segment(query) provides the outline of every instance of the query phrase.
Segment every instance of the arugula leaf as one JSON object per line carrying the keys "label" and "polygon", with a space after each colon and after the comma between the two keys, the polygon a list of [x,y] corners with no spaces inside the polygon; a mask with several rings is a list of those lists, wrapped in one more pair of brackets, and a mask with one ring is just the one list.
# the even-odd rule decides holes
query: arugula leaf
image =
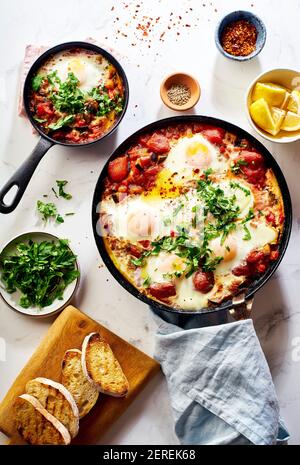
{"label": "arugula leaf", "polygon": [[48,128],[52,130],[56,130],[68,125],[74,121],[74,117],[73,115],[70,115],[63,117],[54,123],[49,124],[48,127]]}
{"label": "arugula leaf", "polygon": [[66,180],[56,180],[56,183],[59,190],[58,195],[59,193],[59,196],[64,198],[68,200],[70,200],[72,197],[72,195],[64,191],[64,186],[69,182]]}
{"label": "arugula leaf", "polygon": [[40,91],[39,90],[44,79],[44,76],[37,74],[32,79],[32,88],[34,92]]}
{"label": "arugula leaf", "polygon": [[76,266],[76,257],[72,252],[68,246],[68,241],[61,239],[57,241],[43,241],[40,243],[30,241],[17,244],[17,251],[7,255],[0,255],[1,278],[8,293],[13,293],[17,290],[21,291],[20,304],[24,309],[34,305],[41,308],[51,305],[54,300],[63,298],[63,293],[68,284],[79,276],[79,272]]}

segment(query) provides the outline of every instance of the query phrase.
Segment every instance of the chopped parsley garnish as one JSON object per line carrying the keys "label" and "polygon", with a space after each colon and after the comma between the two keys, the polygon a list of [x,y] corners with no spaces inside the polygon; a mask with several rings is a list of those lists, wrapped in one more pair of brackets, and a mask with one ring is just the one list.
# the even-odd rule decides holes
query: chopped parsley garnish
{"label": "chopped parsley garnish", "polygon": [[22,294],[19,303],[24,308],[35,306],[42,308],[50,305],[57,299],[62,300],[64,291],[67,286],[79,276],[79,272],[76,266],[76,257],[72,252],[68,246],[68,241],[60,239],[57,242],[43,241],[39,243],[29,240],[27,243],[23,242],[18,244],[16,252],[6,255],[0,255],[1,278],[5,286],[7,292],[13,293],[20,289]]}
{"label": "chopped parsley garnish", "polygon": [[35,92],[39,90],[44,79],[44,76],[38,74],[34,76],[32,80],[32,88]]}
{"label": "chopped parsley garnish", "polygon": [[56,223],[62,223],[65,221],[64,220],[60,214],[58,213],[57,208],[55,204],[51,202],[49,203],[45,203],[39,200],[37,202],[37,209],[42,216],[42,219],[46,222],[47,222],[49,218],[55,218]]}
{"label": "chopped parsley garnish", "polygon": [[178,205],[174,211],[173,216],[176,217],[181,209],[185,206],[181,203],[181,204]]}
{"label": "chopped parsley garnish", "polygon": [[164,226],[168,226],[171,225],[171,218],[168,217],[164,219],[163,222]]}
{"label": "chopped parsley garnish", "polygon": [[237,220],[240,210],[239,206],[236,203],[236,196],[226,196],[223,190],[219,187],[213,184],[211,180],[207,179],[198,181],[198,195],[205,202],[204,212],[205,218],[210,212],[214,217],[217,223],[208,225],[205,232],[208,236],[207,239],[211,239],[221,234],[223,242],[227,235],[236,227],[234,222]]}
{"label": "chopped parsley garnish", "polygon": [[[62,82],[58,76],[56,70],[52,73],[47,75],[48,82],[52,88],[49,97],[53,104],[56,109],[57,110],[64,113],[68,113],[70,118],[74,114],[83,112],[84,108],[84,103],[85,97],[82,91],[78,88],[79,81],[76,77],[73,72],[69,72],[66,81]],[[64,123],[65,126],[68,123]],[[68,121],[70,124],[71,120]]]}
{"label": "chopped parsley garnish", "polygon": [[231,181],[230,183],[230,187],[234,189],[238,189],[244,192],[246,196],[250,196],[250,190],[241,185],[236,182]]}
{"label": "chopped parsley garnish", "polygon": [[64,223],[64,219],[63,218],[59,213],[56,218],[56,222],[59,223]]}
{"label": "chopped parsley garnish", "polygon": [[245,223],[243,226],[245,233],[244,237],[243,235],[243,240],[246,241],[250,240],[251,238],[251,234],[247,226],[246,225]]}
{"label": "chopped parsley garnish", "polygon": [[123,110],[123,98],[119,96],[112,99],[109,96],[104,86],[99,87],[94,87],[88,94],[91,99],[98,102],[98,106],[97,115],[99,116],[103,116],[109,113],[113,110],[118,114]]}
{"label": "chopped parsley garnish", "polygon": [[51,189],[53,192],[56,198],[58,198],[58,196],[56,191],[53,186]]}
{"label": "chopped parsley garnish", "polygon": [[[236,195],[227,196],[221,188],[209,179],[207,174],[205,178],[198,181],[197,195],[204,204],[204,226],[202,239],[191,239],[189,228],[185,225],[176,225],[176,234],[171,236],[165,236],[156,240],[151,243],[152,248],[143,252],[139,258],[134,258],[130,261],[136,266],[145,266],[145,259],[151,255],[157,255],[162,251],[174,254],[182,258],[186,269],[165,274],[166,277],[177,277],[184,276],[187,278],[200,268],[206,272],[214,271],[219,263],[223,260],[223,257],[214,255],[210,248],[210,241],[216,237],[220,237],[220,243],[224,244],[226,238],[230,233],[236,229],[238,224],[242,224],[245,232],[244,240],[251,240],[251,233],[245,224],[254,217],[254,212],[251,208],[247,215],[242,221],[239,219],[240,209],[238,204]],[[196,205],[191,208],[195,216],[191,221],[194,228],[197,224],[197,213],[200,207]],[[248,190],[234,183],[230,187],[245,189],[248,195]],[[174,213],[176,213],[184,206],[180,203]],[[230,251],[230,249],[227,245],[225,250]]]}
{"label": "chopped parsley garnish", "polygon": [[67,180],[56,180],[56,183],[59,190],[58,192],[59,196],[64,198],[68,200],[70,200],[72,197],[72,195],[64,191],[64,185],[65,187],[68,182]]}
{"label": "chopped parsley garnish", "polygon": [[144,280],[143,282],[143,286],[145,287],[149,287],[151,283],[151,279],[148,275]]}
{"label": "chopped parsley garnish", "polygon": [[34,121],[38,122],[39,123],[43,123],[47,121],[48,120],[36,117],[33,117]]}
{"label": "chopped parsley garnish", "polygon": [[[62,114],[56,122],[49,124],[47,128],[53,131],[69,126],[73,123],[76,115],[83,115],[87,113],[93,113],[97,116],[103,116],[113,111],[117,114],[123,111],[124,103],[124,98],[117,94],[111,97],[104,85],[94,88],[88,92],[83,92],[79,87],[79,81],[73,72],[69,72],[67,78],[64,82],[58,76],[57,71],[53,71],[46,76],[36,75],[32,81],[32,87],[33,91],[38,92],[43,81],[48,82],[47,96],[52,103],[56,111]],[[34,117],[37,122],[43,123],[48,120]]]}
{"label": "chopped parsley garnish", "polygon": [[254,212],[252,208],[250,208],[248,213],[244,220],[242,221],[244,232],[245,230],[245,236],[244,234],[243,240],[247,241],[251,239],[251,234],[247,226],[246,227],[246,223],[250,221],[250,220],[254,218]]}
{"label": "chopped parsley garnish", "polygon": [[48,125],[48,128],[52,130],[57,130],[63,127],[68,126],[74,121],[74,116],[72,115],[68,115],[68,116],[60,118],[54,123]]}
{"label": "chopped parsley garnish", "polygon": [[231,164],[231,169],[232,173],[236,174],[240,173],[242,165],[243,166],[247,166],[248,164],[248,162],[246,160],[242,159],[238,159],[235,163]]}

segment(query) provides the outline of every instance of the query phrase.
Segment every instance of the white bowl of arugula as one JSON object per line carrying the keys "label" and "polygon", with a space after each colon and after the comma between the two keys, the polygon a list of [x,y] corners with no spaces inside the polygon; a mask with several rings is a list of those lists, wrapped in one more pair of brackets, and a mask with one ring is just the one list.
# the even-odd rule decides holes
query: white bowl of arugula
{"label": "white bowl of arugula", "polygon": [[76,291],[79,284],[80,273],[76,256],[69,247],[68,240],[59,238],[46,232],[30,232],[18,236],[5,245],[0,255],[0,293],[5,302],[13,309],[24,314],[37,317],[48,316],[60,311],[70,302]]}

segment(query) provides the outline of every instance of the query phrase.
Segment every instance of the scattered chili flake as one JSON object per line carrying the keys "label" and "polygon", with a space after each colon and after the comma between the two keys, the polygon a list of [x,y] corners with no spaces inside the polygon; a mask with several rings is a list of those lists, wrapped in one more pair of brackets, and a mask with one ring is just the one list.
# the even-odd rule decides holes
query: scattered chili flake
{"label": "scattered chili flake", "polygon": [[222,34],[221,41],[222,46],[225,51],[230,54],[236,56],[247,56],[255,51],[256,47],[257,33],[256,27],[250,22],[246,20],[239,20],[231,23],[225,28]]}
{"label": "scattered chili flake", "polygon": [[187,103],[191,96],[191,90],[186,85],[178,84],[174,84],[167,90],[167,95],[171,103],[181,106]]}

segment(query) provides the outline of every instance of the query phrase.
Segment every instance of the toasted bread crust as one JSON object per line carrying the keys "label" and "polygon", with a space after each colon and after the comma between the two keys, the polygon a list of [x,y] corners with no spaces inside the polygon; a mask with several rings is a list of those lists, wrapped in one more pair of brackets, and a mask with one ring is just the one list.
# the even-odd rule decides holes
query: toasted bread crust
{"label": "toasted bread crust", "polygon": [[82,347],[82,364],[83,372],[89,380],[98,390],[100,392],[116,397],[123,397],[128,393],[129,387],[128,381],[120,365],[108,343],[101,337],[99,333],[92,333],[85,337]]}
{"label": "toasted bread crust", "polygon": [[51,414],[55,416],[70,432],[72,438],[77,435],[79,428],[79,412],[75,401],[71,393],[61,384],[46,378],[39,377],[28,382],[26,386],[26,393],[36,397],[44,408]]}
{"label": "toasted bread crust", "polygon": [[70,443],[71,437],[68,431],[60,421],[44,409],[38,400],[34,397],[28,394],[24,394],[15,399],[14,406],[16,413],[16,428],[19,433],[29,444],[36,445],[42,445],[46,444],[57,445],[66,445]]}
{"label": "toasted bread crust", "polygon": [[92,408],[98,400],[99,393],[92,383],[88,380],[83,372],[81,362],[81,351],[77,349],[71,349],[66,351],[62,362],[62,375],[61,382],[71,393],[78,407],[79,413],[79,418],[83,418]]}

